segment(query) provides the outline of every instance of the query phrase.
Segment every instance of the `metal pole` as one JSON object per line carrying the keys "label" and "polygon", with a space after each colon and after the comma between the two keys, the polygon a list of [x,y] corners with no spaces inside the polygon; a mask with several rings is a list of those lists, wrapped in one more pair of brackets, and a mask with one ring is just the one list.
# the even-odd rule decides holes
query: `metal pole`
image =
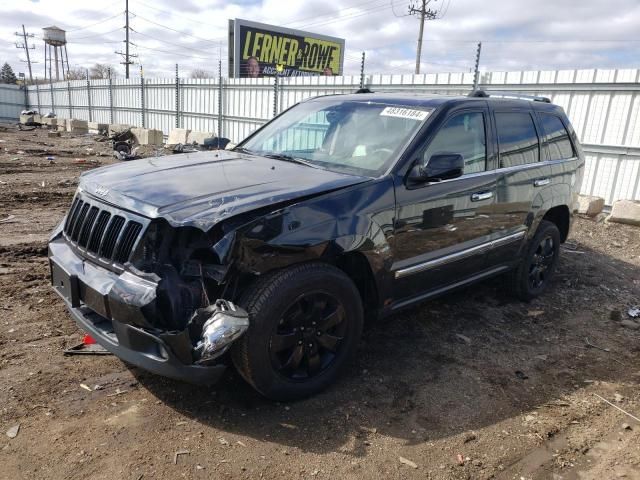
{"label": "metal pole", "polygon": [[72,102],[71,87],[70,82],[71,81],[67,80],[67,84],[68,102],[68,106],[70,118],[73,118],[73,107]]}
{"label": "metal pole", "polygon": [[278,80],[279,76],[277,72],[276,73],[274,79],[274,91],[273,112],[273,117],[277,116],[278,104],[278,98],[279,82]]}
{"label": "metal pole", "polygon": [[175,73],[175,103],[176,107],[175,126],[177,128],[179,128],[180,106],[179,89],[180,91],[179,80],[179,68],[176,62]]}
{"label": "metal pole", "polygon": [[89,70],[87,68],[86,73],[87,97],[88,107],[89,122],[93,122],[92,113],[91,90],[89,74]]}
{"label": "metal pole", "polygon": [[54,46],[55,65],[56,77],[56,81],[58,81],[60,80],[59,73],[59,68],[58,51],[58,47],[56,47]]}
{"label": "metal pole", "polygon": [[219,81],[218,90],[218,136],[220,139],[223,135],[223,115],[222,108],[223,104],[222,97],[223,93],[222,76],[222,63],[219,59],[218,72],[218,83]]}
{"label": "metal pole", "polygon": [[129,2],[130,1],[126,0],[125,5],[125,10],[126,24],[125,28],[126,32],[125,49],[125,65],[126,79],[129,79],[129,67],[130,63],[129,54]]}
{"label": "metal pole", "polygon": [[[51,97],[51,105],[52,111],[55,115],[56,112],[55,109],[54,92],[53,88],[53,84],[51,76],[49,78],[50,91]],[[49,54],[49,59],[51,58]]]}
{"label": "metal pole", "polygon": [[479,84],[479,67],[481,51],[482,46],[482,42],[479,42],[477,46],[477,50],[475,62],[475,67],[474,78],[473,89],[477,91]]}
{"label": "metal pole", "polygon": [[36,76],[36,82],[35,82],[37,98],[38,110],[39,113],[43,113],[41,111],[41,106],[40,93],[39,88],[38,79]]}
{"label": "metal pole", "polygon": [[363,51],[362,54],[361,64],[360,75],[360,89],[364,89],[365,79],[364,75],[365,61],[365,51]]}
{"label": "metal pole", "polygon": [[65,43],[64,48],[66,61],[67,69],[67,77],[69,77],[70,73],[70,68],[68,58],[68,52],[66,44]]}
{"label": "metal pole", "polygon": [[108,95],[110,110],[110,124],[114,124],[114,116],[113,95],[113,91],[112,93],[113,88],[112,77],[111,68],[109,68],[108,71]]}
{"label": "metal pole", "polygon": [[26,53],[27,60],[29,72],[29,79],[31,83],[33,83],[32,70],[31,62],[30,57],[29,50],[27,42],[27,36],[25,28],[23,23],[22,27],[23,33],[24,45]]}
{"label": "metal pole", "polygon": [[146,127],[145,108],[145,83],[143,73],[143,68],[141,64],[140,67],[140,81],[141,103],[141,124],[144,129]]}
{"label": "metal pole", "polygon": [[417,44],[416,62],[415,73],[420,75],[420,70],[421,56],[423,36],[425,19],[426,11],[427,0],[422,0],[422,7],[420,13],[420,23],[419,34]]}

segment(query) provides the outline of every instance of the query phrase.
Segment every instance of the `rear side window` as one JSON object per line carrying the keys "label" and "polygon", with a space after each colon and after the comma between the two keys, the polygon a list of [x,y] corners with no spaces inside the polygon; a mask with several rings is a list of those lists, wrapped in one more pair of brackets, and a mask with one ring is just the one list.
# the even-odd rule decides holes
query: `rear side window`
{"label": "rear side window", "polygon": [[542,113],[538,116],[540,117],[545,134],[545,139],[544,148],[546,152],[548,160],[562,160],[574,157],[574,151],[569,134],[561,120],[557,115]]}
{"label": "rear side window", "polygon": [[442,154],[459,154],[463,156],[464,162],[464,174],[483,172],[486,168],[486,144],[484,116],[482,112],[464,112],[456,115],[449,119],[440,129],[427,148],[424,154],[424,161],[428,161],[433,155]]}
{"label": "rear side window", "polygon": [[495,115],[500,154],[500,164],[501,168],[523,165],[539,161],[539,140],[531,114],[526,112],[496,112]]}

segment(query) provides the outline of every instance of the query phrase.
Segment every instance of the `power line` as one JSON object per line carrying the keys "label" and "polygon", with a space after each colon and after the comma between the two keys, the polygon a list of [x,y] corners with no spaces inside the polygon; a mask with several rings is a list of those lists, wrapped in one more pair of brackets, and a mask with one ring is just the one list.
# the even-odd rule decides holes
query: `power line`
{"label": "power line", "polygon": [[119,16],[125,12],[120,12],[116,14],[104,19],[94,23],[86,25],[85,26],[73,29],[66,30],[67,32],[68,33],[76,31],[82,30],[93,27],[93,26],[101,24],[106,22]]}
{"label": "power line", "polygon": [[194,51],[198,53],[209,53],[202,49],[195,48],[184,45],[178,45],[174,42],[170,42],[150,35],[141,32],[131,28],[131,31],[137,34],[159,42],[167,44],[172,46]]}
{"label": "power line", "polygon": [[[118,32],[120,31],[122,27],[118,27],[117,29],[111,30],[107,32],[98,33],[86,36],[81,37],[77,37],[73,40],[80,40],[90,38],[98,37],[111,34],[111,33]],[[70,42],[68,43],[72,43],[74,42]]]}
{"label": "power line", "polygon": [[138,18],[155,25],[165,29],[191,37],[199,40],[217,44],[222,40],[227,38],[225,37],[220,37],[213,39],[208,39],[196,36],[183,31],[177,30],[167,26],[148,19],[132,12],[135,18]]}
{"label": "power line", "polygon": [[415,73],[419,75],[420,70],[422,46],[425,20],[433,20],[437,17],[437,13],[427,8],[431,0],[421,0],[421,4],[420,8],[415,8],[412,4],[409,8],[409,13],[412,15],[420,15],[420,24],[417,44]]}
{"label": "power line", "polygon": [[[301,29],[311,27],[316,27],[340,22],[357,18],[375,13],[381,12],[393,8],[389,3],[381,5],[367,9],[363,10],[363,11],[326,20],[314,22],[296,27]],[[408,3],[407,1],[402,3]]]}

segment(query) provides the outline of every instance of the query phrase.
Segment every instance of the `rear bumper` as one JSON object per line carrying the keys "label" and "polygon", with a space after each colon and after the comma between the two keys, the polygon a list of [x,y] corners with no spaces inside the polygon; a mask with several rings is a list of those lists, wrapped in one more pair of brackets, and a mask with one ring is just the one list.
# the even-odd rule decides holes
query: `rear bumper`
{"label": "rear bumper", "polygon": [[155,332],[140,326],[148,323],[146,317],[155,312],[155,283],[127,273],[119,274],[94,265],[79,256],[58,236],[49,242],[49,257],[53,289],[63,300],[73,318],[80,328],[88,333],[103,347],[125,361],[156,374],[192,383],[209,385],[218,381],[226,367],[221,364],[205,366],[189,363],[189,353],[183,349],[177,354],[162,337],[169,332]]}

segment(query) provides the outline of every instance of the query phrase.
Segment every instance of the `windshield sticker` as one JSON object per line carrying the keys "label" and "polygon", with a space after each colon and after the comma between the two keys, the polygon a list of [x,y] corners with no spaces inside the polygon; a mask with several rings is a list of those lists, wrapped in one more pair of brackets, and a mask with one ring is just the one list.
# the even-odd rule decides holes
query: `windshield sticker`
{"label": "windshield sticker", "polygon": [[429,116],[429,112],[420,110],[398,107],[385,107],[380,114],[380,116],[388,116],[409,119],[421,121],[425,120]]}

